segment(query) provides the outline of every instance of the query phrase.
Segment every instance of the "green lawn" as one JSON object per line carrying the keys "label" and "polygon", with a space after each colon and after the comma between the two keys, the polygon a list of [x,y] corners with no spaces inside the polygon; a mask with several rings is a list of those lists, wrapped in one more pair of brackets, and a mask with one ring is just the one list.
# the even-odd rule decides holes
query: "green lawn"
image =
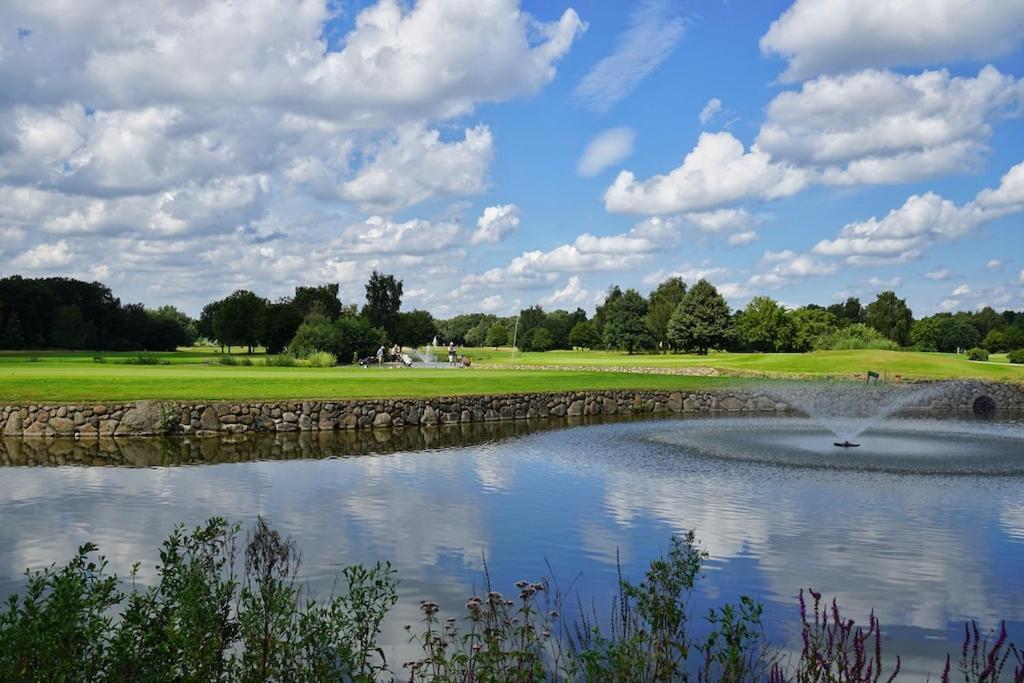
{"label": "green lawn", "polygon": [[715,353],[703,356],[689,354],[635,355],[603,351],[554,351],[542,353],[521,353],[506,349],[481,348],[464,351],[478,362],[489,364],[543,365],[591,367],[710,367],[724,371],[829,376],[852,376],[869,370],[912,378],[947,379],[976,378],[1024,381],[1024,365],[1009,365],[1004,354],[984,363],[968,361],[964,355],[866,350],[840,351],[823,351],[803,354]]}
{"label": "green lawn", "polygon": [[[116,362],[138,354],[48,353],[0,353],[0,401],[9,403],[134,400],[143,398],[211,400],[400,397],[416,397],[499,393],[611,389],[695,389],[750,381],[733,377],[695,377],[606,371],[613,367],[711,367],[741,375],[754,372],[777,376],[823,376],[846,377],[872,370],[892,376],[941,379],[975,378],[1024,381],[1024,367],[1001,362],[975,363],[956,355],[871,351],[845,351],[792,354],[632,355],[604,352],[560,352],[513,354],[511,350],[465,349],[475,363],[562,366],[572,369],[516,368],[427,369],[338,367],[332,368],[222,366],[209,363],[211,350],[191,350],[158,354],[168,365],[127,365]],[[93,355],[102,355],[106,363],[96,363]],[[255,363],[263,362],[260,354],[251,357]]]}

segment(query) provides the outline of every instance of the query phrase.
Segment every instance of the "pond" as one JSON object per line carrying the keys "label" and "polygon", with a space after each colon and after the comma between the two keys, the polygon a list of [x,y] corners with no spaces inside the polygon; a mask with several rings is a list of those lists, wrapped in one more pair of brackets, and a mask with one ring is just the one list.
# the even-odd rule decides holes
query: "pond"
{"label": "pond", "polygon": [[671,534],[692,528],[711,555],[693,605],[696,614],[745,593],[765,602],[767,634],[779,646],[798,647],[797,592],[809,586],[837,600],[859,622],[874,607],[887,635],[887,654],[901,653],[907,673],[940,672],[946,650],[958,651],[963,620],[975,618],[990,628],[1003,618],[1019,643],[1024,639],[1024,434],[1021,424],[898,419],[864,434],[861,450],[832,448],[832,434],[799,417],[531,422],[471,425],[390,432],[347,432],[236,439],[106,442],[101,447],[58,442],[42,447],[5,439],[0,447],[0,568],[0,598],[22,588],[24,568],[66,561],[85,540],[97,542],[119,574],[142,560],[142,581],[152,580],[158,545],[179,521],[193,526],[216,514],[249,525],[261,514],[302,548],[303,577],[316,591],[329,591],[341,565],[389,559],[399,569],[401,598],[383,638],[394,662],[409,654],[403,624],[417,622],[419,599],[432,599],[454,616],[483,583],[484,557],[496,589],[553,573],[559,584],[605,612],[616,582],[617,560],[626,576],[639,579],[648,561],[667,548]]}

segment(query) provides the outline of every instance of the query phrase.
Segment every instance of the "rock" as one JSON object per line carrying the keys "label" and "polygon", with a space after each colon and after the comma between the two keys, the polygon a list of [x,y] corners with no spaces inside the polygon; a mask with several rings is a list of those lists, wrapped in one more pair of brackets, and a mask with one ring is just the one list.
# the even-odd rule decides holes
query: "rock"
{"label": "rock", "polygon": [[431,405],[427,405],[423,411],[420,423],[430,425],[437,424],[437,414],[435,409]]}
{"label": "rock", "polygon": [[305,431],[311,431],[313,427],[313,421],[309,414],[303,412],[298,418],[298,425],[300,430]]}
{"label": "rock", "polygon": [[37,422],[39,421],[33,423],[24,429],[24,437],[29,438],[39,438],[50,437],[54,435],[52,428],[44,422]]}
{"label": "rock", "polygon": [[739,411],[743,409],[743,402],[732,396],[728,396],[720,401],[720,407],[726,411],[735,412]]}
{"label": "rock", "polygon": [[352,429],[356,428],[358,421],[358,417],[355,415],[350,413],[343,416],[339,422],[339,426],[343,429]]}
{"label": "rock", "polygon": [[62,418],[68,417],[67,416],[68,411],[66,406],[61,406],[57,409],[55,417]]}
{"label": "rock", "polygon": [[3,436],[17,436],[22,434],[23,424],[22,416],[20,412],[15,412],[11,414],[6,423],[3,432]]}
{"label": "rock", "polygon": [[569,416],[580,416],[583,414],[584,404],[583,400],[574,400],[569,406],[566,414]]}
{"label": "rock", "polygon": [[602,413],[609,415],[617,413],[618,407],[617,402],[613,399],[609,397],[605,397],[603,400]]}
{"label": "rock", "polygon": [[163,403],[156,401],[139,401],[134,408],[127,410],[121,420],[115,432],[119,436],[133,436],[154,435],[162,433],[165,419],[165,411]]}
{"label": "rock", "polygon": [[392,424],[392,420],[391,415],[385,412],[377,413],[373,420],[373,427],[376,428],[390,427]]}
{"label": "rock", "polygon": [[291,423],[298,423],[298,417],[296,413],[291,411],[283,412],[282,418],[284,422]]}
{"label": "rock", "polygon": [[48,424],[57,436],[70,436],[74,434],[76,430],[76,426],[73,420],[63,417],[55,417],[50,420]]}
{"label": "rock", "polygon": [[200,419],[200,428],[204,431],[220,431],[220,420],[214,407],[208,406],[203,412]]}
{"label": "rock", "polygon": [[114,434],[118,426],[118,421],[110,419],[112,420],[101,420],[99,424],[99,432],[101,435],[110,436]]}
{"label": "rock", "polygon": [[94,415],[101,416],[107,414],[108,410],[107,406],[101,404],[94,406],[92,410]]}

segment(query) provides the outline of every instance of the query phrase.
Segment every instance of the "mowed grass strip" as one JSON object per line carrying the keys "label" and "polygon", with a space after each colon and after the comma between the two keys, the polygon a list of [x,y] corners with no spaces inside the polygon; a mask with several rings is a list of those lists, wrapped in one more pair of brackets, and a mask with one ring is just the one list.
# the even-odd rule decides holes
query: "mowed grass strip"
{"label": "mowed grass strip", "polygon": [[470,349],[465,352],[481,363],[500,364],[593,367],[645,367],[668,368],[707,367],[721,370],[835,377],[851,377],[871,370],[909,378],[932,379],[982,379],[1024,381],[1024,366],[1007,364],[1005,356],[994,356],[990,362],[968,361],[965,355],[932,353],[870,350],[822,351],[807,353],[712,353],[706,356],[688,354],[634,355],[603,351],[553,351],[541,353],[515,353],[510,349]]}
{"label": "mowed grass strip", "polygon": [[436,397],[481,394],[549,392],[612,389],[645,389],[686,390],[737,383],[732,379],[585,371],[450,369],[360,368],[356,367],[314,368],[242,367],[176,364],[161,366],[135,366],[38,362],[21,364],[7,363],[0,365],[0,401],[7,403],[108,401],[147,399],[210,400],[257,400]]}

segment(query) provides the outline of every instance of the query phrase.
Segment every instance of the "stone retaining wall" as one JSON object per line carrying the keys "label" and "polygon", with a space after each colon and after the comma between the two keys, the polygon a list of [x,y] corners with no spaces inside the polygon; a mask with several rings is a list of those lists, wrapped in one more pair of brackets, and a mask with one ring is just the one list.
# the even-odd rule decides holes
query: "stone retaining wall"
{"label": "stone retaining wall", "polygon": [[[366,399],[335,401],[221,402],[145,401],[88,405],[33,405],[0,407],[0,435],[32,438],[122,436],[143,436],[161,434],[187,434],[208,435],[228,433],[322,431],[501,421],[559,417],[629,414],[746,412],[750,413],[783,412],[811,404],[817,388],[806,387],[812,401],[796,401],[803,389],[790,387],[780,392],[767,385],[762,388],[682,392],[629,390],[471,396],[423,399]],[[931,399],[924,409],[970,415],[979,397],[989,396],[997,412],[1024,413],[1024,385],[964,382]]]}

